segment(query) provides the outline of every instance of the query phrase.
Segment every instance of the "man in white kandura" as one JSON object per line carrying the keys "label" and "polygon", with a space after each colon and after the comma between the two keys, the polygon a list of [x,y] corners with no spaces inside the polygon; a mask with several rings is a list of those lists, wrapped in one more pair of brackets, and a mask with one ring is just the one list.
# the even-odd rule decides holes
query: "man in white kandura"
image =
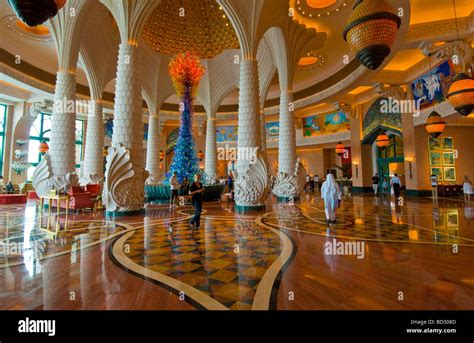
{"label": "man in white kandura", "polygon": [[339,185],[335,182],[333,174],[328,174],[325,181],[323,183],[321,189],[321,196],[324,201],[325,206],[326,222],[336,224],[336,210],[338,206],[339,196]]}

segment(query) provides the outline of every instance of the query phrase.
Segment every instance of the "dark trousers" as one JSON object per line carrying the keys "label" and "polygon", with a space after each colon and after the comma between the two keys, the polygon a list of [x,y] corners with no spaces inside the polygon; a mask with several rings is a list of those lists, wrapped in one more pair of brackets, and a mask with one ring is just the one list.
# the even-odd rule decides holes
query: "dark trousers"
{"label": "dark trousers", "polygon": [[194,224],[198,229],[200,227],[200,223],[202,208],[202,202],[196,202],[193,202],[194,211],[194,215],[191,220],[190,223],[190,224]]}
{"label": "dark trousers", "polygon": [[395,198],[398,199],[400,196],[400,184],[396,183],[394,183],[393,186]]}

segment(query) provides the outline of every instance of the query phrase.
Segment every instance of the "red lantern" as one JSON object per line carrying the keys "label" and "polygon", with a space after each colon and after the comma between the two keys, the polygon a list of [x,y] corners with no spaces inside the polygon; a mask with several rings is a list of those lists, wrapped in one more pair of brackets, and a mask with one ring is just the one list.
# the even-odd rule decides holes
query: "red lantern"
{"label": "red lantern", "polygon": [[165,154],[163,150],[160,150],[159,155],[160,162],[163,161],[163,160],[165,156]]}
{"label": "red lantern", "polygon": [[389,145],[389,138],[388,136],[384,134],[381,134],[377,137],[376,142],[377,146],[382,149],[383,149]]}
{"label": "red lantern", "polygon": [[345,149],[345,147],[343,143],[339,141],[336,145],[335,150],[336,153],[340,156],[344,153]]}
{"label": "red lantern", "polygon": [[49,146],[46,141],[42,141],[39,146],[39,151],[41,154],[45,154],[49,149]]}

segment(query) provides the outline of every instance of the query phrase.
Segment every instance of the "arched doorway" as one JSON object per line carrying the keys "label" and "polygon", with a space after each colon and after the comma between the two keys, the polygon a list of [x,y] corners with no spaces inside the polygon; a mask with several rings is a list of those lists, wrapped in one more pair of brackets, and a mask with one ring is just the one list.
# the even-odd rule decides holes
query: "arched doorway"
{"label": "arched doorway", "polygon": [[[390,179],[395,173],[400,177],[403,185],[405,184],[404,169],[404,161],[403,140],[401,114],[398,112],[385,111],[383,105],[390,101],[386,98],[380,96],[372,105],[367,112],[363,120],[363,138],[362,143],[372,145],[373,147],[372,151],[373,173],[377,172],[379,176],[379,189],[382,189],[384,180],[390,183]],[[389,144],[384,148],[378,148],[376,145],[376,139],[381,134],[386,134],[389,138]]]}

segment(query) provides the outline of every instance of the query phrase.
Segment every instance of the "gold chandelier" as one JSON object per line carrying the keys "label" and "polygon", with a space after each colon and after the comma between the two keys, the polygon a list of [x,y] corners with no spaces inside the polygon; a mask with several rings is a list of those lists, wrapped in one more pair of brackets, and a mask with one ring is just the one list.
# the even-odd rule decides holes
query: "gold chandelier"
{"label": "gold chandelier", "polygon": [[174,54],[188,52],[192,53],[202,58],[212,58],[219,54],[226,49],[239,49],[239,44],[234,29],[224,12],[214,0],[162,0],[150,16],[145,25],[143,33],[144,40],[156,51],[163,54]]}

